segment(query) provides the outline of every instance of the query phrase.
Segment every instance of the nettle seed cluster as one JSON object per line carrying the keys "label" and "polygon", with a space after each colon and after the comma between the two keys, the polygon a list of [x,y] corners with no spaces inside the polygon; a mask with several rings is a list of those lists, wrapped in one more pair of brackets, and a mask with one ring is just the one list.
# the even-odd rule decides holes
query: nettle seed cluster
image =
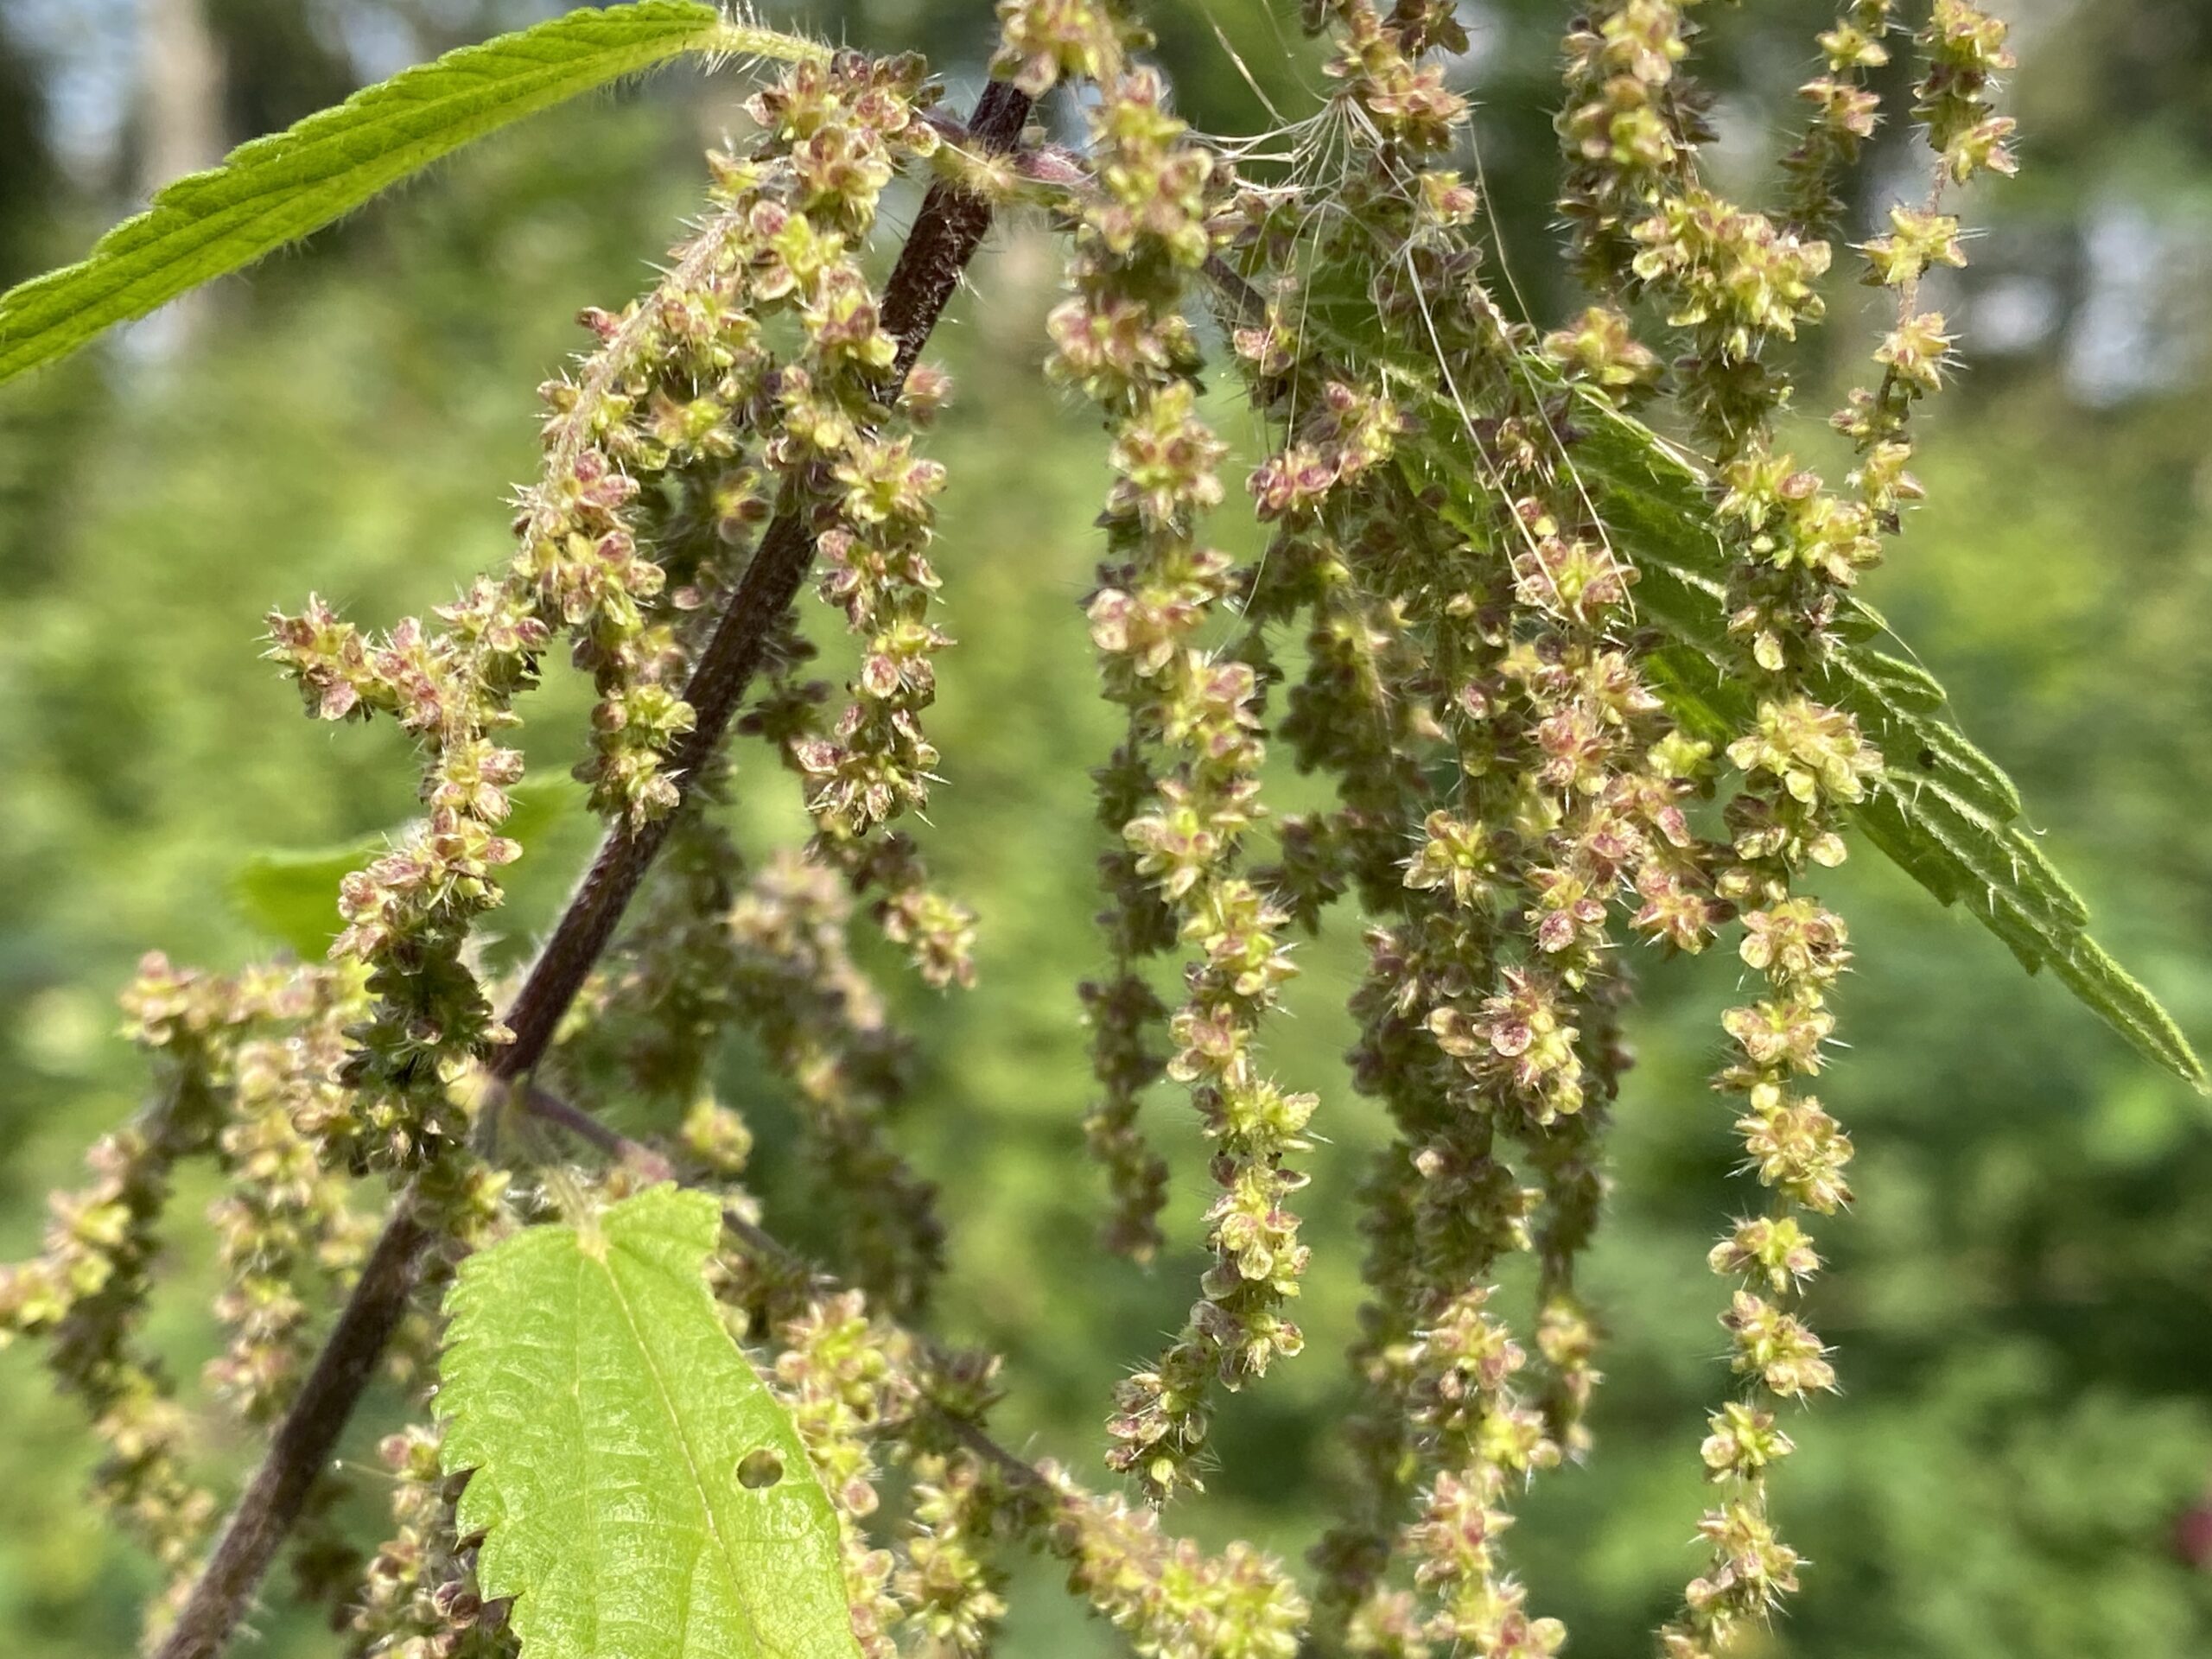
{"label": "nettle seed cluster", "polygon": [[[0,1278],[0,1329],[44,1339],[108,1447],[99,1497],[174,1574],[181,1596],[219,1512],[193,1471],[202,1433],[140,1332],[178,1164],[212,1160],[226,1181],[214,1215],[225,1269],[213,1393],[248,1423],[276,1420],[314,1353],[314,1313],[363,1270],[362,1185],[396,1182],[432,1240],[386,1365],[419,1401],[435,1382],[437,1292],[474,1243],[556,1208],[537,1158],[563,1128],[615,1155],[584,1179],[613,1195],[671,1173],[721,1193],[732,1223],[715,1273],[734,1328],[763,1357],[841,1516],[855,1637],[869,1654],[981,1654],[1004,1611],[1001,1561],[1020,1542],[1065,1563],[1071,1587],[1150,1656],[1552,1653],[1566,1638],[1509,1571],[1511,1503],[1536,1472],[1588,1449],[1599,1317],[1577,1284],[1604,1192],[1603,1136],[1628,1062],[1620,1036],[1631,941],[1694,953],[1728,941],[1759,988],[1724,1020],[1733,1052],[1716,1085],[1766,1202],[1728,1225],[1712,1257],[1739,1389],[1712,1412],[1708,1558],[1658,1638],[1669,1659],[1730,1652],[1797,1585],[1769,1491],[1792,1446],[1777,1411],[1835,1385],[1830,1354],[1796,1306],[1821,1266],[1808,1224],[1848,1202],[1849,1137],[1808,1090],[1834,1033],[1829,998],[1850,960],[1847,928],[1810,890],[1845,855],[1839,817],[1881,773],[1864,734],[1810,689],[1834,646],[1840,597],[1881,556],[1919,487],[1909,471],[1914,404],[1942,386],[1953,337],[1922,308],[1933,267],[1963,263],[1948,194],[1984,171],[2010,172],[2004,26],[1963,0],[1941,0],[1916,24],[1893,0],[1852,0],[1819,41],[1775,207],[1725,200],[1704,177],[1690,3],[1602,0],[1573,22],[1559,118],[1569,255],[1590,308],[1550,333],[1515,319],[1486,273],[1467,120],[1443,66],[1467,41],[1448,0],[1306,0],[1336,90],[1324,110],[1287,132],[1288,174],[1239,173],[1240,149],[1186,129],[1133,20],[1105,0],[1001,0],[1002,104],[1084,91],[1079,152],[984,140],[936,110],[912,60],[805,63],[753,99],[751,149],[711,157],[713,186],[664,278],[620,314],[587,313],[595,343],[575,372],[545,386],[544,466],[521,493],[516,555],[427,620],[372,633],[311,600],[270,619],[271,654],[330,720],[387,716],[419,741],[424,816],[390,851],[348,879],[329,962],[205,975],[150,957],[124,1000],[135,1036],[156,1058],[155,1103],[93,1154],[38,1257]],[[1108,433],[1103,557],[1086,620],[1125,738],[1096,772],[1103,899],[1096,981],[1080,988],[1097,1085],[1084,1131],[1109,1191],[1109,1243],[1140,1260],[1172,1227],[1166,1167],[1141,1128],[1155,1084],[1185,1093],[1211,1143],[1202,1227],[1210,1259],[1185,1324],[1113,1391],[1105,1460],[1143,1503],[1012,1456],[985,1435],[997,1362],[931,1339],[917,1324],[942,1264],[931,1186],[899,1157],[890,1127],[909,1051],[851,948],[865,922],[937,987],[966,985],[976,925],[892,825],[925,803],[939,755],[924,734],[940,652],[932,505],[945,480],[919,446],[945,391],[862,264],[886,188],[905,170],[935,168],[925,215],[1039,206],[1065,232],[1067,296],[1050,315],[1046,372],[1094,405]],[[1309,1575],[1248,1548],[1210,1555],[1164,1531],[1154,1508],[1199,1483],[1212,1414],[1304,1346],[1294,1313],[1310,1251],[1299,1237],[1321,1091],[1271,1074],[1265,1039],[1294,944],[1347,906],[1367,942],[1351,1083],[1395,1131],[1364,1187],[1356,1477]],[[472,935],[499,899],[519,702],[563,639],[598,690],[580,771],[614,839],[661,855],[628,925],[519,1071]],[[1755,716],[1717,740],[1678,721],[1636,608],[1638,574],[1579,484],[1577,398],[1649,407],[1710,460],[1733,675],[1755,690]],[[323,1472],[293,1540],[305,1593],[328,1600],[358,1653],[451,1659],[512,1649],[474,1583],[433,1428],[407,1427],[385,1445],[393,1535],[364,1554],[333,1520],[345,1472]],[[1933,156],[1926,194],[1857,251],[1866,281],[1890,292],[1872,379],[1834,418],[1856,452],[1832,487],[1780,447],[1792,387],[1782,346],[1821,317],[1847,179],[1881,116],[1872,73],[1916,54],[1911,111]],[[683,747],[697,728],[688,690],[780,537],[805,547],[859,665],[842,691],[804,677],[810,651],[779,607],[736,727],[780,756],[817,833],[804,849],[748,854],[712,811],[726,763]],[[834,1277],[789,1255],[744,1187],[751,1138],[712,1060],[742,1030],[784,1077],[838,1224]],[[1238,481],[1207,421],[1198,321],[1208,308],[1273,452]],[[1263,759],[1274,743],[1334,785],[1334,804],[1303,816],[1262,800]],[[1207,543],[1239,481],[1272,531],[1249,567]],[[620,1094],[664,1114],[652,1147],[621,1141],[573,1104]],[[1497,1287],[1519,1252],[1536,1262],[1534,1309],[1516,1310]]]}

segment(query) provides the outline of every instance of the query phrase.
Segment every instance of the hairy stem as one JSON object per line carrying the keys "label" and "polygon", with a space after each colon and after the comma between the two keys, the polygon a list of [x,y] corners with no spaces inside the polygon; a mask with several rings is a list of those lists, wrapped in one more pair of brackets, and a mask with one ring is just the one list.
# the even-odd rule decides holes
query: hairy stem
{"label": "hairy stem", "polygon": [[[526,1077],[543,1057],[574,998],[607,945],[673,823],[677,810],[633,828],[620,827],[609,832],[505,1018],[513,1039],[497,1052],[489,1069],[503,1083]],[[696,722],[671,752],[669,772],[683,795],[719,746],[730,718],[752,681],[770,639],[795,598],[812,563],[815,538],[805,516],[786,508],[768,529],[700,658],[684,694]]]}
{"label": "hairy stem", "polygon": [[[307,1381],[276,1432],[264,1463],[247,1488],[156,1659],[214,1659],[230,1641],[283,1541],[292,1529],[408,1305],[423,1255],[437,1236],[419,1185],[404,1192]],[[673,813],[638,828],[610,831],[505,1019],[515,1036],[492,1063],[493,1074],[505,1083],[525,1077],[543,1055],[563,1017],[613,931],[668,832]],[[814,560],[814,533],[806,516],[788,505],[771,524],[699,660],[684,693],[696,721],[671,757],[676,786],[685,794],[715,748]],[[899,343],[884,395],[895,397],[990,224],[989,204],[941,180],[930,189],[886,289],[883,324]],[[990,154],[1012,149],[1027,118],[1033,100],[1009,85],[995,82],[985,90],[968,129],[970,143]]]}
{"label": "hairy stem", "polygon": [[674,1165],[660,1153],[607,1125],[578,1107],[531,1083],[522,1098],[524,1111],[587,1142],[613,1161],[628,1164],[653,1180],[678,1180]]}

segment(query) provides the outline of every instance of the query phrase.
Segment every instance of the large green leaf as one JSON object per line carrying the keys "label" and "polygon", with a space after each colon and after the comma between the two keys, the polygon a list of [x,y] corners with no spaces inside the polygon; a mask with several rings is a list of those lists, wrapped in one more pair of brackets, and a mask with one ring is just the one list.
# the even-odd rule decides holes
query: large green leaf
{"label": "large green leaf", "polygon": [[[2047,966],[2074,995],[2142,1052],[2202,1091],[2212,1092],[2203,1063],[2159,1002],[2088,934],[2088,908],[2018,822],[2023,806],[2012,782],[1947,718],[1948,694],[1923,669],[1873,645],[1887,626],[1870,607],[1852,601],[1839,620],[1846,644],[1812,690],[1825,701],[1850,711],[1883,753],[1887,775],[1853,814],[1867,841],[1945,905],[1960,904],[1996,934],[2031,974]],[[1597,395],[1576,392],[1572,466],[1618,546],[1638,569],[1637,609],[1679,641],[1658,663],[1662,692],[1680,718],[1719,739],[1743,731],[1757,713],[1738,667],[1740,647],[1728,634],[1725,583],[1730,556],[1715,532],[1707,480],[1694,462]],[[1465,442],[1466,413],[1440,379],[1428,341],[1394,337],[1367,296],[1367,274],[1351,269],[1319,274],[1299,321],[1307,334],[1348,363],[1383,376],[1420,423],[1400,453],[1419,486],[1442,490],[1448,512],[1471,529],[1488,523],[1492,508]],[[1529,357],[1518,370],[1549,401],[1571,393],[1550,364]],[[1249,320],[1251,294],[1233,282],[1224,285],[1224,302]]]}
{"label": "large green leaf", "polygon": [[145,315],[166,302],[323,226],[406,176],[514,120],[691,50],[784,56],[819,56],[822,48],[758,29],[726,24],[715,7],[691,0],[640,0],[605,10],[585,9],[409,69],[291,127],[245,144],[215,168],[178,180],[157,193],[148,210],[108,232],[84,262],[32,280],[0,296],[0,382],[68,353],[113,324]]}
{"label": "large green leaf", "polygon": [[439,1396],[448,1469],[473,1471],[459,1505],[461,1532],[485,1531],[477,1571],[486,1596],[515,1598],[512,1622],[530,1659],[856,1659],[840,1567],[837,1522],[788,1417],[728,1335],[702,1274],[722,1223],[712,1198],[664,1185],[578,1224],[531,1227],[465,1262],[447,1303],[451,1316]]}

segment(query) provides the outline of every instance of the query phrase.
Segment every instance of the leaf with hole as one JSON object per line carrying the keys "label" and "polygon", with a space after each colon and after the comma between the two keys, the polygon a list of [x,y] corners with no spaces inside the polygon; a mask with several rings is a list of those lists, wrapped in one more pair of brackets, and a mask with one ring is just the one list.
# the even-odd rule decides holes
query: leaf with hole
{"label": "leaf with hole", "polygon": [[844,1597],[836,1520],[786,1413],[730,1338],[702,1275],[722,1223],[713,1198],[663,1185],[575,1224],[531,1227],[467,1260],[447,1300],[450,1322],[439,1397],[447,1468],[471,1471],[459,1508],[461,1533],[484,1532],[477,1572],[486,1598],[513,1597],[512,1623],[528,1659],[855,1659],[858,1653]]}

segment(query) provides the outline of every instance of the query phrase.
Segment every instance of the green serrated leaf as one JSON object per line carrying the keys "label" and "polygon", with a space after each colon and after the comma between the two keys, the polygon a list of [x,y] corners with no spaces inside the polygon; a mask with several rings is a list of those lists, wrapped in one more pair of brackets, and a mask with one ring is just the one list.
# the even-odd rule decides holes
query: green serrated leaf
{"label": "green serrated leaf", "polygon": [[108,232],[84,262],[29,281],[0,296],[0,382],[67,354],[111,325],[145,315],[166,302],[322,227],[399,181],[471,142],[521,118],[691,50],[766,51],[781,37],[725,25],[714,7],[690,0],[643,0],[605,10],[586,9],[416,66],[291,127],[245,144],[213,169],[180,179],[157,193],[148,210]]}
{"label": "green serrated leaf", "polygon": [[728,1335],[702,1275],[722,1223],[711,1197],[664,1185],[621,1202],[582,1224],[531,1227],[465,1262],[446,1304],[451,1319],[438,1399],[448,1471],[473,1471],[459,1505],[461,1532],[485,1532],[477,1572],[486,1596],[515,1598],[512,1621],[529,1659],[856,1659],[840,1566],[837,1523],[788,1416]]}

